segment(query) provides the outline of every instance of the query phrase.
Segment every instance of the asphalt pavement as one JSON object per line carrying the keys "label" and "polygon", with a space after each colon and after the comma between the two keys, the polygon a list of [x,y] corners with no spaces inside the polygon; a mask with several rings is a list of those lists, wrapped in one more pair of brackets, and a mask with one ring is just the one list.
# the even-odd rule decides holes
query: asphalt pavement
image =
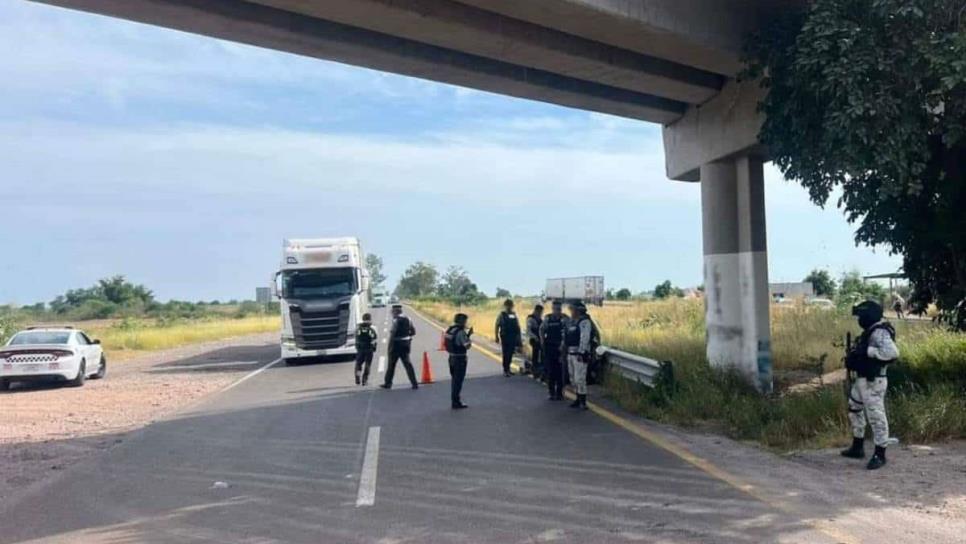
{"label": "asphalt pavement", "polygon": [[[244,362],[256,369],[238,383],[191,410],[148,426],[105,454],[78,465],[14,503],[0,506],[0,543],[33,541],[52,542],[386,543],[483,542],[831,542],[802,521],[781,512],[597,415],[568,408],[565,402],[548,402],[544,387],[525,377],[503,378],[498,362],[473,350],[463,396],[469,410],[450,410],[448,369],[445,354],[438,351],[439,330],[413,315],[417,331],[412,357],[419,373],[423,351],[429,355],[435,383],[410,390],[403,368],[397,368],[394,390],[377,389],[383,378],[385,343],[375,358],[369,387],[354,386],[351,360],[286,366],[276,360],[277,351],[229,352],[216,362],[196,359],[180,365]],[[385,310],[374,310],[374,321],[384,339],[388,322]]]}

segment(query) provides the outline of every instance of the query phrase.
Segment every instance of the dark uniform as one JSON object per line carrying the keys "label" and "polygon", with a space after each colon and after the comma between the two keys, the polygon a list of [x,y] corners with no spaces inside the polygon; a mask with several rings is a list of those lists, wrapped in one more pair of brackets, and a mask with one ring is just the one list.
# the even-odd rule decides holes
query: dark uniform
{"label": "dark uniform", "polygon": [[544,318],[540,328],[540,335],[544,367],[550,400],[563,400],[563,388],[565,384],[564,365],[564,333],[568,325],[569,318],[561,313],[553,312]]}
{"label": "dark uniform", "polygon": [[414,368],[410,359],[411,343],[416,331],[410,319],[402,313],[400,308],[394,308],[395,316],[390,332],[388,352],[388,365],[385,377],[385,382],[381,387],[388,389],[392,386],[397,361],[401,361],[405,369],[413,389],[418,389],[418,384]]}
{"label": "dark uniform", "polygon": [[511,364],[513,355],[522,345],[520,323],[511,305],[507,309],[503,310],[497,318],[495,336],[501,345],[503,370],[505,376],[511,376]]}
{"label": "dark uniform", "polygon": [[355,369],[355,380],[356,384],[366,385],[369,377],[371,365],[377,345],[377,335],[376,330],[372,327],[370,322],[364,321],[358,325],[355,337],[355,345],[357,351]]}
{"label": "dark uniform", "polygon": [[460,409],[468,407],[461,401],[461,392],[467,369],[468,357],[467,353],[472,345],[470,337],[471,332],[467,332],[465,328],[466,318],[465,314],[457,314],[456,322],[445,331],[444,338],[444,344],[449,355],[448,360],[451,377],[451,405],[453,409]]}
{"label": "dark uniform", "polygon": [[537,314],[536,309],[527,318],[527,337],[529,345],[531,349],[531,356],[528,364],[530,373],[534,376],[542,378],[544,373],[544,365],[542,355],[542,344],[540,340],[540,328],[543,320],[541,316]]}

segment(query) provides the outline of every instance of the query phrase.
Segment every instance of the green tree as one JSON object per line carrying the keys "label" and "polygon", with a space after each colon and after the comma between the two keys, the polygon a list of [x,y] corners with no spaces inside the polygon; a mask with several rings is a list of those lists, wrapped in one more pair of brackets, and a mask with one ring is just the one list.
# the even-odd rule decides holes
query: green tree
{"label": "green tree", "polygon": [[395,291],[396,295],[402,298],[412,298],[432,295],[435,294],[438,282],[439,274],[435,266],[420,261],[409,266],[404,272],[398,283]]}
{"label": "green tree", "polygon": [[884,288],[877,283],[864,281],[859,271],[854,270],[844,274],[840,281],[840,286],[838,290],[838,296],[841,304],[850,305],[866,300],[873,300],[881,304],[885,302],[886,293]]}
{"label": "green tree", "polygon": [[477,302],[486,297],[479,290],[477,286],[469,277],[467,273],[462,267],[454,266],[450,266],[441,278],[437,291],[438,296],[444,297],[457,304],[468,304]]}
{"label": "green tree", "polygon": [[682,297],[684,294],[682,289],[673,286],[670,280],[666,280],[655,287],[653,294],[656,299],[664,299],[673,296],[678,297]]}
{"label": "green tree", "polygon": [[373,253],[366,254],[366,267],[369,273],[372,286],[382,286],[387,278],[383,272],[384,268],[383,260],[377,255]]}
{"label": "green tree", "polygon": [[816,295],[830,297],[834,296],[836,292],[836,284],[827,270],[813,269],[804,279],[804,281],[812,283]]}
{"label": "green tree", "polygon": [[496,298],[511,298],[512,296],[511,292],[508,290],[503,288],[497,287],[495,295]]}
{"label": "green tree", "polygon": [[806,11],[780,18],[749,40],[746,50],[750,63],[746,76],[759,78],[768,93],[759,107],[766,116],[760,137],[786,178],[803,184],[816,204],[824,206],[835,191],[842,191],[837,203],[851,223],[857,223],[856,243],[883,245],[903,258],[903,269],[914,286],[914,303],[921,307],[934,300],[948,314],[966,294],[966,163],[966,19],[963,0],[814,0]]}
{"label": "green tree", "polygon": [[621,288],[615,293],[614,297],[618,300],[624,301],[629,300],[632,296],[632,292],[627,288]]}

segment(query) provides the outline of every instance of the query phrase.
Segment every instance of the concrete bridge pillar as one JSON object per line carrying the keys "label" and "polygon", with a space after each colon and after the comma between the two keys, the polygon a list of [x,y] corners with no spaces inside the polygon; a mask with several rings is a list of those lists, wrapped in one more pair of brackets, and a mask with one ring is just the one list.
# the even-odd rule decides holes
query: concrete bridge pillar
{"label": "concrete bridge pillar", "polygon": [[768,275],[762,159],[750,154],[706,163],[700,167],[707,336],[707,356],[711,365],[717,367],[733,367],[763,392],[771,392],[772,374],[770,339]]}

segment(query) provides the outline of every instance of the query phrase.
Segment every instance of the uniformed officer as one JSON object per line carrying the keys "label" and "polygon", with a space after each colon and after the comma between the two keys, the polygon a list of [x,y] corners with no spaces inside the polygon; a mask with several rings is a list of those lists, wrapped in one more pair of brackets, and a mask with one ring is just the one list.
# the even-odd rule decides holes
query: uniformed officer
{"label": "uniformed officer", "polygon": [[527,363],[527,371],[538,378],[542,378],[544,373],[542,354],[542,344],[540,340],[540,327],[542,323],[544,307],[538,303],[534,308],[532,312],[527,318],[527,337],[531,352],[530,360]]}
{"label": "uniformed officer", "polygon": [[467,369],[468,358],[467,353],[472,346],[471,338],[473,329],[466,330],[468,316],[463,313],[457,313],[454,317],[454,323],[446,331],[444,335],[444,344],[449,355],[448,359],[451,378],[451,406],[454,410],[468,408],[461,400],[461,392]]}
{"label": "uniformed officer", "polygon": [[576,391],[577,399],[569,406],[576,408],[587,409],[586,399],[587,395],[587,372],[591,356],[591,343],[593,332],[593,326],[587,313],[587,309],[583,302],[578,301],[571,305],[571,319],[566,329],[565,336],[565,341],[570,379]]}
{"label": "uniformed officer", "polygon": [[511,365],[513,354],[522,347],[521,327],[514,309],[514,302],[510,299],[506,299],[504,303],[504,309],[497,318],[495,328],[495,337],[497,341],[501,346],[504,376],[509,377],[513,375],[511,371]]}
{"label": "uniformed officer", "polygon": [[411,362],[410,357],[412,339],[416,331],[410,319],[403,313],[401,304],[393,304],[391,311],[394,319],[390,330],[388,352],[388,365],[385,377],[385,382],[380,387],[391,390],[397,361],[402,361],[413,389],[419,389],[414,368]]}
{"label": "uniformed officer", "polygon": [[849,417],[853,434],[853,445],[840,453],[846,457],[862,459],[865,455],[864,440],[867,422],[872,428],[875,450],[867,465],[868,470],[874,470],[886,465],[886,449],[889,439],[889,430],[885,402],[887,388],[886,365],[895,361],[900,356],[895,342],[896,333],[891,324],[883,320],[883,307],[872,301],[865,301],[855,306],[852,311],[863,331],[852,351],[847,356],[846,365],[851,383],[849,394]]}
{"label": "uniformed officer", "polygon": [[554,300],[551,306],[551,312],[543,321],[540,327],[540,338],[542,345],[542,353],[549,394],[548,399],[554,401],[563,399],[563,389],[565,380],[564,373],[564,334],[570,320],[562,311],[562,301]]}
{"label": "uniformed officer", "polygon": [[355,381],[356,385],[367,385],[369,375],[374,352],[377,346],[377,335],[376,330],[372,326],[371,314],[365,313],[362,317],[362,321],[357,328],[355,338],[355,345],[357,351],[355,369]]}

